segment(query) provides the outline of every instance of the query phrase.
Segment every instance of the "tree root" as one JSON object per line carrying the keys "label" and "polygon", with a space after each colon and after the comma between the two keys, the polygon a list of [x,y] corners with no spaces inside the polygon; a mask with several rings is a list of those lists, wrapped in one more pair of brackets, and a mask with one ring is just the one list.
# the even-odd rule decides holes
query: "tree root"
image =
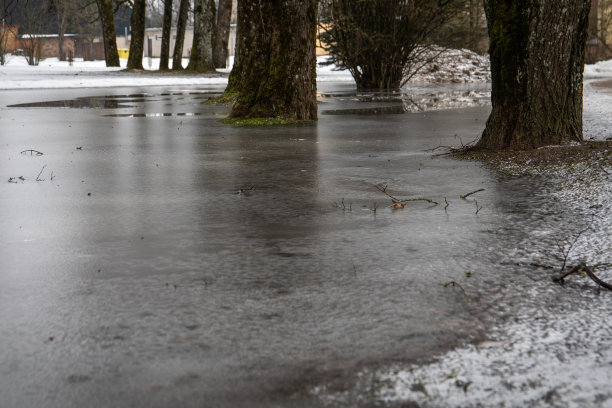
{"label": "tree root", "polygon": [[596,276],[593,270],[599,267],[604,267],[610,265],[597,265],[590,267],[584,263],[580,264],[564,272],[560,276],[553,277],[553,281],[556,282],[564,283],[564,278],[574,273],[584,273],[596,283],[600,286],[612,291],[612,285],[602,280]]}

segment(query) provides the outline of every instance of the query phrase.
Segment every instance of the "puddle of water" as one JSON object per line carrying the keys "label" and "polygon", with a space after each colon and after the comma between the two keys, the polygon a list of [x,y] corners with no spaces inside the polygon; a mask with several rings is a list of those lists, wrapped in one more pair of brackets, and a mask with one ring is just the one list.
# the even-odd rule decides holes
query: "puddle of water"
{"label": "puddle of water", "polygon": [[[470,140],[480,133],[488,114],[488,107],[387,116],[323,115],[314,127],[238,128],[220,124],[214,116],[228,108],[203,105],[188,98],[171,112],[156,101],[123,113],[137,117],[152,111],[158,120],[128,120],[103,115],[102,106],[85,111],[61,110],[61,122],[56,108],[36,112],[36,122],[28,110],[13,110],[0,117],[2,172],[8,177],[25,176],[19,183],[0,183],[0,231],[0,309],[5,312],[0,322],[0,392],[12,406],[43,406],[50,397],[60,406],[101,406],[109,402],[108,388],[128,406],[322,406],[320,401],[294,399],[307,387],[332,377],[347,385],[360,367],[400,360],[409,361],[441,351],[481,334],[485,326],[473,311],[480,304],[476,277],[498,291],[500,253],[522,241],[523,223],[533,223],[541,214],[532,212],[534,183],[518,184],[498,180],[477,164],[430,157],[424,149],[458,142],[453,134]],[[330,110],[373,108],[391,101],[355,101],[353,96],[326,98]],[[410,201],[404,209],[392,210],[392,201],[375,187],[385,185],[396,198],[431,198],[441,205]],[[469,306],[460,290],[442,284],[457,280],[469,294]],[[52,183],[46,173],[34,181],[44,163],[56,175]],[[27,146],[46,154],[32,157],[19,154]],[[76,100],[74,91],[62,91],[58,100]],[[465,201],[459,195],[482,188],[486,189]]]}
{"label": "puddle of water", "polygon": [[[338,100],[352,103],[353,108],[333,109],[324,109],[321,113],[325,115],[380,115],[410,113],[438,110],[466,108],[488,106],[490,102],[490,92],[474,90],[461,90],[434,92],[429,87],[415,89],[411,91],[383,92],[342,92],[338,93],[320,92],[319,97],[324,100]],[[394,103],[390,107],[388,103]]]}
{"label": "puddle of water", "polygon": [[171,117],[181,117],[200,116],[204,114],[200,112],[180,112],[178,113],[145,113],[123,114],[113,114],[103,115],[106,117],[112,117],[133,118],[148,118]]}
{"label": "puddle of water", "polygon": [[[84,97],[75,99],[37,102],[6,105],[10,108],[55,108],[96,109],[116,109],[131,108],[134,106],[123,103],[120,103],[119,98],[103,97]],[[123,102],[136,102],[132,100],[120,101]]]}

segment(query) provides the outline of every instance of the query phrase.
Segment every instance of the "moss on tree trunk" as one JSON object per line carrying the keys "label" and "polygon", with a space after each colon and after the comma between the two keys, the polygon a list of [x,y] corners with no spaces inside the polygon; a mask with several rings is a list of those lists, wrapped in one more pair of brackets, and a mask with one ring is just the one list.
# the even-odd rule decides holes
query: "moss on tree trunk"
{"label": "moss on tree trunk", "polygon": [[282,118],[288,120],[315,120],[317,116],[316,93],[316,71],[315,40],[317,16],[317,0],[273,0],[264,2],[257,0],[245,0],[238,3],[238,55],[226,92],[236,93],[236,100],[229,118],[249,119],[254,118]]}
{"label": "moss on tree trunk", "polygon": [[182,0],[180,1],[177,25],[177,31],[175,44],[173,54],[173,59],[172,70],[183,70],[182,61],[182,55],[184,43],[185,32],[188,14],[189,0]]}
{"label": "moss on tree trunk", "polygon": [[145,21],[145,8],[146,0],[134,0],[134,4],[130,21],[132,29],[132,38],[131,36],[129,55],[127,65],[127,69],[143,69],[142,63],[144,47]]}
{"label": "moss on tree trunk", "polygon": [[216,68],[225,68],[228,55],[228,46],[231,18],[232,4],[232,0],[219,0],[217,19],[216,32],[213,53],[213,59]]}
{"label": "moss on tree trunk", "polygon": [[159,70],[168,70],[169,66],[169,60],[170,40],[172,20],[172,0],[164,0],[163,26],[162,29],[162,40],[160,54],[160,59]]}
{"label": "moss on tree trunk", "polygon": [[112,0],[96,0],[101,21],[105,55],[106,67],[120,67],[120,62],[117,48],[114,21],[114,13]]}
{"label": "moss on tree trunk", "polygon": [[189,63],[186,70],[201,72],[210,72],[215,70],[213,59],[213,37],[215,21],[215,4],[214,0],[195,0],[194,5],[194,34],[192,48]]}
{"label": "moss on tree trunk", "polygon": [[489,33],[492,82],[492,110],[482,137],[477,146],[489,150],[515,150],[532,149],[546,145],[561,144],[573,141],[582,141],[582,97],[583,73],[590,1],[584,0],[484,0]]}

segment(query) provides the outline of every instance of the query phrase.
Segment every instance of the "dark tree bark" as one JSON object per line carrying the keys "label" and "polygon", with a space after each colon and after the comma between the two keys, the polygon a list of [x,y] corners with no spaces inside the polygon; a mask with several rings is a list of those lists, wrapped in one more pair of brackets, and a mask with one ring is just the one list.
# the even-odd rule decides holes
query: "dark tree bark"
{"label": "dark tree bark", "polygon": [[106,66],[109,67],[120,67],[120,62],[117,48],[114,21],[114,12],[112,0],[96,0],[101,21],[104,45]]}
{"label": "dark tree bark", "polygon": [[60,61],[66,61],[66,53],[64,49],[64,37],[68,23],[68,16],[70,4],[68,0],[54,0],[53,4],[55,8],[56,14],[58,33],[58,56]]}
{"label": "dark tree bark", "polygon": [[162,36],[161,49],[159,70],[168,70],[169,62],[170,42],[172,19],[172,12],[173,0],[164,0],[164,10],[163,19]]}
{"label": "dark tree bark", "polygon": [[228,45],[230,29],[232,6],[232,0],[219,0],[219,4],[214,47],[213,52],[213,59],[216,68],[225,68],[228,56]]}
{"label": "dark tree bark", "polygon": [[317,120],[316,89],[316,68],[315,43],[317,16],[317,0],[245,0],[238,3],[238,59],[233,69],[228,90],[237,92],[236,101],[230,114],[230,118],[282,118],[292,120]]}
{"label": "dark tree bark", "polygon": [[146,0],[134,0],[134,3],[130,20],[132,35],[130,43],[129,55],[127,65],[127,69],[136,69],[143,70],[142,62],[144,49],[145,19],[145,10]]}
{"label": "dark tree bark", "polygon": [[183,51],[184,43],[185,32],[188,14],[189,4],[189,0],[181,0],[179,7],[176,38],[173,54],[173,59],[172,70],[183,70],[182,61],[182,55]]}
{"label": "dark tree bark", "polygon": [[213,59],[213,40],[215,20],[215,0],[194,0],[194,35],[192,48],[189,63],[186,70],[201,72],[210,72],[215,70]]}
{"label": "dark tree bark", "polygon": [[484,0],[490,40],[490,52],[492,79],[492,110],[482,137],[477,146],[489,150],[519,150],[583,140],[582,133],[582,106],[583,72],[590,6],[590,0],[532,0],[528,1],[502,0]]}

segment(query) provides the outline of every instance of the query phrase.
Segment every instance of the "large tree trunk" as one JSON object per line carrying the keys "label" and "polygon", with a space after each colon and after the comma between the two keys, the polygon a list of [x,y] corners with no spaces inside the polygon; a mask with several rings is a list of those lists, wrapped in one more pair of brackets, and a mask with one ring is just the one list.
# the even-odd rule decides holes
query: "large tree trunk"
{"label": "large tree trunk", "polygon": [[521,150],[582,140],[582,105],[583,71],[590,5],[590,0],[534,0],[526,1],[504,0],[484,0],[490,40],[490,52],[492,79],[492,110],[478,147],[490,150]]}
{"label": "large tree trunk", "polygon": [[120,67],[120,62],[117,48],[114,21],[114,13],[112,0],[96,0],[101,21],[104,45],[106,66],[109,67]]}
{"label": "large tree trunk", "polygon": [[172,21],[172,12],[173,0],[164,0],[164,9],[163,20],[162,35],[161,50],[159,70],[168,70],[169,62],[170,41]]}
{"label": "large tree trunk", "polygon": [[184,42],[185,32],[188,14],[189,4],[189,0],[181,0],[179,7],[176,38],[173,54],[173,59],[172,70],[183,70],[182,61],[182,57]]}
{"label": "large tree trunk", "polygon": [[215,0],[195,0],[194,5],[194,32],[193,43],[189,63],[186,70],[201,72],[209,72],[215,70],[213,59],[213,39],[215,20]]}
{"label": "large tree trunk", "polygon": [[146,0],[134,0],[134,3],[130,20],[132,36],[131,38],[127,69],[136,69],[143,70],[142,62],[144,49],[145,21],[145,10]]}
{"label": "large tree trunk", "polygon": [[232,5],[232,0],[219,0],[219,6],[218,10],[215,40],[213,52],[213,59],[216,68],[225,68],[226,66],[228,55],[228,45],[231,19]]}
{"label": "large tree trunk", "polygon": [[317,116],[316,93],[316,70],[315,41],[317,17],[317,0],[272,0],[263,2],[259,0],[245,0],[238,3],[238,60],[233,69],[230,85],[238,94],[230,116],[236,118],[278,117],[293,120],[315,120]]}

